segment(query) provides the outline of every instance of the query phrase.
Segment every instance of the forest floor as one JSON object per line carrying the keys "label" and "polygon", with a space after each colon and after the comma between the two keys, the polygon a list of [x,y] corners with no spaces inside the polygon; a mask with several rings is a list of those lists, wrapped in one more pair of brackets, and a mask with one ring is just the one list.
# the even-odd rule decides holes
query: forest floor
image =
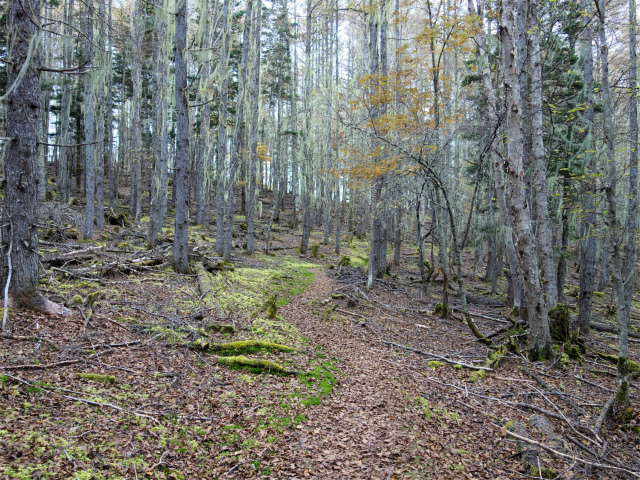
{"label": "forest floor", "polygon": [[[367,242],[343,237],[339,256],[316,229],[310,243],[319,245],[317,258],[296,253],[301,231],[279,226],[272,233],[272,255],[243,256],[241,247],[235,249],[233,265],[222,263],[214,252],[214,228],[190,227],[192,275],[176,275],[171,268],[171,228],[166,228],[159,246],[150,250],[144,243],[144,218],[138,227],[108,226],[91,240],[76,240],[72,224],[41,229],[42,293],[52,301],[68,307],[67,316],[10,309],[6,334],[0,338],[0,479],[275,478],[406,479],[631,478],[640,477],[639,391],[636,382],[630,389],[635,416],[624,425],[610,418],[597,430],[601,410],[616,388],[616,369],[597,354],[616,354],[616,336],[594,330],[579,361],[558,352],[557,362],[528,362],[522,354],[506,352],[494,371],[477,370],[487,366],[487,347],[476,341],[457,310],[449,320],[432,314],[441,296],[441,277],[424,291],[420,286],[415,245],[404,244],[401,265],[366,289]],[[471,312],[478,328],[498,346],[508,333],[517,341],[522,332],[513,329],[502,293],[493,296],[480,271],[471,270],[472,255],[463,258]],[[605,324],[610,300],[608,291],[597,295],[595,312]],[[569,306],[575,314],[577,273],[572,275],[566,291]],[[632,337],[631,356],[637,362],[640,356],[639,341]],[[633,325],[638,326],[640,303],[634,300]],[[264,360],[260,365],[242,366],[243,359]],[[352,265],[339,267],[343,255],[349,255]],[[260,225],[258,245],[265,241]],[[275,296],[277,312],[268,306]],[[242,247],[242,234],[233,240]]]}

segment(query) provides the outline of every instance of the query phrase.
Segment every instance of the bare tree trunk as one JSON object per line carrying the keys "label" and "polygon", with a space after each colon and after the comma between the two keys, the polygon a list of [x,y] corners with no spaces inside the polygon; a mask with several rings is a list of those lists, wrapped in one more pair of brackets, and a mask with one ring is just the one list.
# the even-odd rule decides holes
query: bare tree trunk
{"label": "bare tree trunk", "polygon": [[231,32],[229,26],[229,7],[230,0],[224,0],[223,8],[222,29],[221,63],[220,82],[220,94],[219,124],[216,169],[216,249],[218,253],[224,253],[224,218],[225,190],[224,169],[226,163],[227,151],[227,136],[226,132],[227,124],[228,78],[229,49],[230,51],[229,43],[231,40]]}
{"label": "bare tree trunk", "polygon": [[262,11],[262,0],[258,0],[256,8],[255,22],[255,26],[253,34],[253,43],[254,61],[252,73],[251,106],[250,152],[250,164],[248,170],[247,193],[247,201],[245,217],[247,225],[247,251],[251,256],[254,252],[255,228],[256,190],[257,150],[259,120],[260,73],[261,59],[261,41]]}
{"label": "bare tree trunk", "polygon": [[[62,90],[60,111],[60,125],[61,131],[59,143],[66,146],[69,142],[69,123],[71,99],[71,85],[73,80],[69,78],[63,78],[62,83]],[[58,175],[59,197],[60,203],[66,203],[69,196],[70,168],[71,149],[63,146],[60,150]],[[73,43],[71,38],[74,4],[74,0],[69,0],[69,2],[65,2],[64,7],[65,11],[64,15],[65,23],[63,27],[64,36],[63,43],[63,68],[70,68],[73,48]]]}
{"label": "bare tree trunk", "polygon": [[248,89],[246,82],[248,78],[247,71],[249,48],[251,41],[251,29],[254,4],[255,0],[249,0],[245,14],[245,21],[243,35],[243,43],[239,68],[239,74],[238,81],[239,85],[238,100],[236,106],[236,121],[233,139],[231,149],[231,153],[229,173],[229,185],[227,191],[227,205],[225,226],[224,253],[225,260],[230,261],[232,248],[233,218],[235,208],[235,182],[236,174],[240,164],[240,148],[242,140],[243,125],[244,119],[244,102]]}
{"label": "bare tree trunk", "polygon": [[306,15],[305,64],[304,94],[303,98],[305,115],[304,120],[303,145],[303,179],[302,196],[304,212],[303,223],[303,232],[300,247],[300,252],[306,255],[310,235],[312,218],[311,217],[311,181],[310,168],[312,159],[311,138],[311,74],[311,60],[312,20],[312,0],[307,0]]}
{"label": "bare tree trunk", "polygon": [[616,402],[622,406],[629,406],[629,355],[628,340],[630,312],[633,296],[633,290],[635,279],[635,270],[638,205],[638,157],[637,88],[637,21],[636,0],[629,0],[630,21],[629,26],[629,36],[630,40],[629,49],[630,60],[629,65],[629,82],[628,89],[631,94],[629,109],[629,189],[627,197],[628,208],[625,229],[625,256],[622,268],[622,299],[617,301],[618,339],[618,389],[616,395]]}
{"label": "bare tree trunk", "polygon": [[130,203],[129,207],[131,216],[137,223],[141,212],[142,180],[142,174],[141,125],[140,110],[141,100],[142,32],[141,33],[143,19],[142,8],[140,4],[140,0],[135,0],[133,6],[130,28],[132,44],[132,73],[133,93],[132,104],[133,110],[131,130],[131,153],[132,157],[131,166],[130,199]]}
{"label": "bare tree trunk", "polygon": [[[596,239],[596,215],[594,201],[596,189],[592,134],[593,130],[594,104],[593,53],[592,39],[593,31],[591,25],[586,25],[583,32],[581,51],[582,51],[583,65],[585,108],[585,129],[587,133],[584,144],[584,190],[582,194],[583,218],[581,225],[580,283],[578,325],[581,335],[585,336],[589,334],[595,277]],[[592,12],[592,0],[584,0],[584,5],[587,12]]]}
{"label": "bare tree trunk", "polygon": [[524,289],[529,325],[529,355],[532,360],[548,358],[552,355],[552,345],[549,327],[547,308],[541,287],[538,269],[538,257],[532,234],[530,207],[527,203],[523,164],[523,139],[520,88],[518,74],[519,61],[515,41],[517,34],[515,27],[515,0],[504,0],[500,22],[500,32],[503,56],[505,95],[507,118],[507,136],[506,169],[509,181],[511,206],[510,210],[514,225],[514,232],[517,240],[519,262],[524,274]]}
{"label": "bare tree trunk", "polygon": [[[95,217],[95,130],[96,126],[95,113],[95,108],[96,102],[94,88],[94,76],[97,73],[91,70],[85,74],[84,81],[85,90],[84,93],[84,107],[85,141],[86,145],[85,150],[85,190],[86,200],[84,234],[85,239],[92,239]],[[86,39],[84,53],[84,59],[90,69],[93,64],[93,13],[92,0],[86,0],[86,6],[85,33]]]}
{"label": "bare tree trunk", "polygon": [[39,44],[42,34],[33,22],[40,24],[40,0],[11,0],[8,4],[7,34],[8,38],[8,57],[13,60],[7,66],[6,136],[11,139],[6,145],[5,168],[5,205],[2,228],[1,285],[6,287],[8,273],[12,272],[9,290],[18,305],[38,306],[40,298],[37,291],[39,281],[38,260],[37,203],[38,188],[37,181],[37,166],[40,107],[40,82],[39,78],[40,56]]}
{"label": "bare tree trunk", "polygon": [[542,271],[544,276],[543,287],[546,298],[547,306],[552,307],[558,303],[558,287],[554,267],[551,226],[549,217],[546,166],[546,160],[543,139],[543,123],[542,100],[543,92],[539,34],[540,29],[538,23],[538,0],[529,0],[530,9],[527,26],[531,72],[531,152],[534,176],[534,189],[537,208],[537,219],[538,241]]}
{"label": "bare tree trunk", "polygon": [[150,219],[147,240],[150,245],[154,245],[161,230],[164,221],[167,198],[167,167],[168,157],[167,144],[168,140],[167,127],[167,66],[165,57],[166,45],[167,24],[164,11],[164,0],[159,0],[154,9],[153,46],[153,72],[152,83],[154,103],[153,122],[155,135],[152,144],[154,160],[150,196]]}
{"label": "bare tree trunk", "polygon": [[176,195],[175,200],[176,209],[175,220],[175,232],[173,253],[175,270],[179,273],[187,273],[189,269],[188,264],[188,168],[189,142],[189,129],[187,95],[187,77],[186,46],[187,29],[186,14],[186,0],[179,0],[176,5],[175,28],[175,88],[176,120],[176,141],[175,174]]}
{"label": "bare tree trunk", "polygon": [[96,207],[95,211],[96,227],[100,232],[104,227],[104,176],[105,152],[105,65],[109,59],[105,49],[106,41],[104,20],[106,17],[106,9],[105,0],[99,0],[98,17],[98,39],[97,43],[102,64],[96,73],[99,77],[97,84],[96,98],[97,116],[97,127],[96,131],[97,139],[96,150],[95,189]]}

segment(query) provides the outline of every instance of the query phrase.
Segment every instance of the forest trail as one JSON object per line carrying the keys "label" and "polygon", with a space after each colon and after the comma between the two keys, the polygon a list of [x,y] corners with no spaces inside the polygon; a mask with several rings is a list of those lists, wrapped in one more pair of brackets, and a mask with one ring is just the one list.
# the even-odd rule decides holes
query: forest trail
{"label": "forest trail", "polygon": [[398,355],[384,347],[363,327],[358,327],[358,322],[343,322],[326,319],[314,310],[314,306],[331,298],[335,284],[325,270],[317,270],[311,287],[283,307],[280,312],[287,321],[292,323],[315,345],[320,345],[330,358],[338,359],[337,365],[342,373],[333,394],[323,399],[320,405],[309,407],[307,413],[308,422],[302,425],[280,445],[274,455],[277,463],[271,467],[274,477],[367,479],[418,478],[476,478],[465,470],[471,462],[465,458],[468,451],[458,448],[462,436],[456,427],[467,430],[456,415],[430,420],[415,400],[421,396],[434,396],[418,375],[409,375],[410,371],[388,358],[397,359]]}

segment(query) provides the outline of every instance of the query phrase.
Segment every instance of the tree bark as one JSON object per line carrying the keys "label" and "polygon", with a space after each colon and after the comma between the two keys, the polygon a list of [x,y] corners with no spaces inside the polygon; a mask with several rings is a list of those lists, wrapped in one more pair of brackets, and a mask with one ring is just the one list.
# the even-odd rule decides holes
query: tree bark
{"label": "tree bark", "polygon": [[186,39],[187,35],[186,8],[186,0],[179,0],[176,6],[175,27],[175,88],[176,120],[176,141],[175,174],[176,195],[175,200],[176,209],[175,220],[175,232],[173,253],[174,257],[174,266],[177,273],[188,273],[188,166],[189,144],[189,131],[187,93]]}
{"label": "tree bark", "polygon": [[12,275],[9,291],[18,305],[37,306],[40,300],[37,290],[39,281],[38,262],[37,202],[38,189],[37,172],[38,138],[40,126],[40,81],[39,77],[40,57],[39,45],[41,33],[31,20],[40,23],[40,0],[10,0],[8,6],[8,58],[12,59],[7,65],[8,86],[6,108],[6,134],[11,140],[6,143],[5,170],[5,207],[3,215],[2,235],[1,278],[2,286],[6,287],[10,254]]}
{"label": "tree bark", "polygon": [[523,273],[525,301],[529,325],[529,355],[532,361],[552,357],[552,345],[550,333],[547,308],[541,287],[538,266],[538,258],[535,243],[532,237],[531,210],[526,197],[526,185],[524,176],[522,116],[519,77],[519,60],[515,41],[517,34],[515,27],[515,0],[504,0],[500,20],[500,34],[502,46],[507,127],[506,169],[510,188],[511,212],[517,244],[518,259]]}

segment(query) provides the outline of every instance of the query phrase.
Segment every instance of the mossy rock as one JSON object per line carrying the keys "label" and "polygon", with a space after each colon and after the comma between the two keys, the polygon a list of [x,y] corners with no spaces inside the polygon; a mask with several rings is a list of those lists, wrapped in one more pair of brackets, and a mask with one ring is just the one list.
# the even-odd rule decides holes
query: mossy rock
{"label": "mossy rock", "polygon": [[557,342],[564,343],[570,340],[571,337],[570,324],[571,317],[568,308],[563,304],[559,303],[549,312],[550,324],[550,328],[552,339]]}
{"label": "mossy rock", "polygon": [[349,256],[344,255],[339,262],[338,265],[340,267],[350,266],[351,264],[351,260]]}
{"label": "mossy rock", "polygon": [[451,314],[450,310],[442,303],[437,303],[434,308],[434,314],[443,318],[448,318],[452,315]]}
{"label": "mossy rock", "polygon": [[94,374],[86,373],[76,373],[75,375],[81,378],[88,380],[93,381],[107,385],[118,383],[118,382],[115,376],[109,375]]}
{"label": "mossy rock", "polygon": [[315,244],[311,246],[311,257],[317,259],[318,257],[318,253],[319,245],[317,244]]}
{"label": "mossy rock", "polygon": [[83,304],[83,299],[81,295],[77,294],[73,296],[74,297],[70,300],[75,304],[78,305]]}
{"label": "mossy rock", "polygon": [[222,357],[218,357],[217,362],[224,365],[234,368],[246,368],[254,372],[276,373],[283,375],[291,374],[296,372],[291,372],[278,363],[269,360],[259,359],[251,359],[241,355],[240,356]]}
{"label": "mossy rock", "polygon": [[232,325],[210,325],[204,328],[207,333],[211,332],[227,334],[234,334],[235,332],[235,327]]}
{"label": "mossy rock", "polygon": [[85,305],[91,306],[95,304],[95,303],[98,299],[100,295],[100,293],[101,292],[98,291],[88,294],[85,300]]}

